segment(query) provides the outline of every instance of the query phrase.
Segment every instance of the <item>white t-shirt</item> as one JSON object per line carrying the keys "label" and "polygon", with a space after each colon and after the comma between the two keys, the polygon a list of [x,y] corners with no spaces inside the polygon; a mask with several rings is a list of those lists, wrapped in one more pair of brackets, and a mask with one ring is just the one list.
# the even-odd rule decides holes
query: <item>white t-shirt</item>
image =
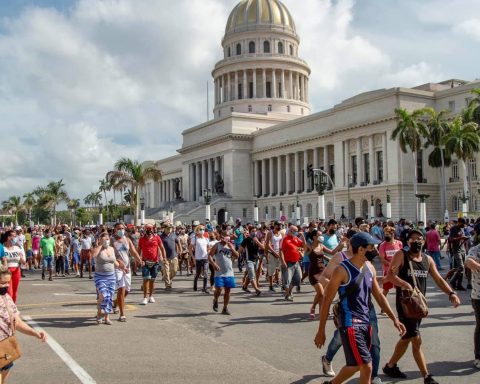
{"label": "white t-shirt", "polygon": [[21,260],[25,260],[25,254],[23,249],[18,246],[14,246],[9,249],[8,250],[5,246],[4,249],[4,254],[7,261],[7,266],[10,268],[15,268],[19,267],[20,263]]}
{"label": "white t-shirt", "polygon": [[81,239],[81,249],[84,250],[90,250],[92,247],[92,238],[89,236]]}
{"label": "white t-shirt", "polygon": [[204,260],[208,259],[208,253],[207,248],[209,241],[208,239],[201,237],[202,238],[196,237],[195,236],[192,240],[192,244],[195,248],[195,255],[194,255],[196,260]]}
{"label": "white t-shirt", "polygon": [[[471,298],[476,300],[480,300],[480,272],[479,272],[472,270],[472,282],[471,280],[472,287],[471,294]],[[478,245],[469,249],[468,256],[467,254],[466,260],[471,259],[476,262],[480,264],[480,246]]]}

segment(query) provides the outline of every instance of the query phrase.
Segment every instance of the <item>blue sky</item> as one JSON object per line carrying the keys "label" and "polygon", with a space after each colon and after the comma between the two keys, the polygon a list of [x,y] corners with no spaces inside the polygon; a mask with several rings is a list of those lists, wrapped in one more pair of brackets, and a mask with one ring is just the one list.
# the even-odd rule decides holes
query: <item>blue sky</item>
{"label": "blue sky", "polygon": [[[120,156],[128,156],[143,161],[173,155],[181,145],[181,131],[205,121],[205,83],[211,80],[211,70],[222,55],[220,44],[228,15],[239,0],[0,0],[0,132],[9,134],[2,136],[2,157],[9,160],[8,166],[0,168],[0,202],[13,194],[20,195],[51,180],[63,178],[72,197],[81,198],[98,187],[98,182]],[[480,77],[480,0],[283,0],[295,19],[301,39],[300,54],[312,68],[310,94],[313,110],[318,112],[361,92],[397,86],[411,86],[453,78],[472,80]]]}

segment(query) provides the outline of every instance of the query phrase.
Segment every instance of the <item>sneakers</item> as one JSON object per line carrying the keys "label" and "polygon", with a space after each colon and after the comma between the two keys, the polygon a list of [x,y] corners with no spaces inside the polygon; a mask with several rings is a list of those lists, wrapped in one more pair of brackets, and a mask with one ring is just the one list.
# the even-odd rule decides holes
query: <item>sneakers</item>
{"label": "sneakers", "polygon": [[148,299],[146,298],[144,298],[141,303],[141,305],[147,305],[148,301]]}
{"label": "sneakers", "polygon": [[219,301],[215,300],[213,302],[213,310],[216,312],[218,312],[218,302]]}
{"label": "sneakers", "polygon": [[335,375],[335,373],[332,367],[332,363],[327,360],[325,356],[322,356],[322,366],[324,375],[325,375],[329,377],[334,377]]}
{"label": "sneakers", "polygon": [[291,295],[286,295],[285,298],[286,301],[289,301],[293,302],[293,300],[294,300],[292,295],[290,294]]}
{"label": "sneakers", "polygon": [[390,368],[387,363],[383,368],[383,371],[386,376],[393,378],[407,378],[407,375],[400,371],[400,370],[396,364],[395,365],[395,366],[391,368]]}
{"label": "sneakers", "polygon": [[231,314],[227,308],[225,308],[222,310],[222,314],[225,315],[231,315]]}
{"label": "sneakers", "polygon": [[242,287],[242,290],[246,293],[251,294],[251,291],[247,288],[249,287]]}
{"label": "sneakers", "polygon": [[424,379],[424,384],[439,384],[435,379],[434,380],[432,375],[427,375]]}
{"label": "sneakers", "polygon": [[273,286],[270,286],[269,289],[270,292],[276,292]]}
{"label": "sneakers", "polygon": [[155,303],[155,300],[153,296],[150,296],[148,300],[148,303]]}
{"label": "sneakers", "polygon": [[473,364],[475,368],[480,369],[480,359],[475,359],[473,363]]}
{"label": "sneakers", "polygon": [[382,379],[381,381],[380,377],[376,376],[378,377],[372,378],[371,383],[372,384],[383,384]]}

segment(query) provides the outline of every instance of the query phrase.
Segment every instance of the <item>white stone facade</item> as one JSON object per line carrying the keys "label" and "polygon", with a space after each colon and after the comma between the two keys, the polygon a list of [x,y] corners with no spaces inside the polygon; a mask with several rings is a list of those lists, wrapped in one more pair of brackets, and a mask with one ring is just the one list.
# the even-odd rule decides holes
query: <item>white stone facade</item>
{"label": "white stone facade", "polygon": [[[228,21],[226,34],[222,42],[225,58],[217,64],[212,72],[215,90],[214,120],[186,130],[182,133],[184,142],[177,156],[155,162],[165,175],[160,183],[150,182],[145,189],[147,213],[151,218],[158,218],[171,207],[175,212],[175,219],[186,222],[205,219],[204,191],[209,189],[214,193],[211,206],[212,219],[223,222],[227,210],[229,218],[241,218],[245,221],[252,220],[254,203],[258,203],[260,220],[279,218],[281,214],[292,220],[298,199],[302,219],[318,217],[318,197],[307,171],[309,165],[326,171],[335,183],[325,193],[326,216],[339,218],[343,214],[352,219],[357,216],[370,217],[370,206],[373,201],[376,216],[385,215],[387,188],[391,194],[393,219],[416,217],[416,202],[413,191],[413,163],[411,155],[401,153],[398,143],[391,140],[391,135],[396,126],[394,108],[417,109],[429,106],[437,110],[449,109],[452,114],[460,112],[471,96],[471,89],[480,87],[479,81],[469,83],[451,80],[437,84],[427,84],[414,88],[397,88],[378,90],[357,95],[325,111],[311,114],[308,92],[309,66],[298,57],[300,40],[295,31],[293,20],[283,4],[276,0],[243,0],[234,10]],[[427,213],[429,218],[441,219],[439,170],[430,168],[427,161],[429,150],[424,150],[419,161],[419,192],[428,194]],[[462,189],[463,171],[459,165],[447,170],[447,208],[453,217],[459,209],[458,194]],[[477,210],[477,174],[475,161],[470,164],[471,210]],[[215,194],[215,171],[223,178],[225,194]],[[175,198],[174,179],[180,179],[181,202]],[[264,52],[264,42],[269,44],[270,52]]]}

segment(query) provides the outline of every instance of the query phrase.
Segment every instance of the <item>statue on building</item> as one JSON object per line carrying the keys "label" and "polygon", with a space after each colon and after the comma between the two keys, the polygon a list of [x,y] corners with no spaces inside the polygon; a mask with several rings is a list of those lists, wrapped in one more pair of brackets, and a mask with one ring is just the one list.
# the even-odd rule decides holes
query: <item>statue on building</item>
{"label": "statue on building", "polygon": [[219,171],[215,171],[214,178],[215,176],[215,192],[218,194],[224,194],[224,182],[221,176]]}
{"label": "statue on building", "polygon": [[174,178],[174,191],[176,199],[176,200],[180,200],[182,199],[181,194],[180,186],[181,180],[180,178],[176,178],[175,180]]}

